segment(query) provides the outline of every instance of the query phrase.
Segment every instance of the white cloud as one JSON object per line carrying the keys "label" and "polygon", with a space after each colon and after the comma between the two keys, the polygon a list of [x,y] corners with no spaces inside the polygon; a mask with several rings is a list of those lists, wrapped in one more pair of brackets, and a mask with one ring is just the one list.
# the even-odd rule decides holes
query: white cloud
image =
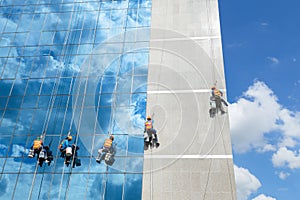
{"label": "white cloud", "polygon": [[294,147],[297,143],[295,140],[290,137],[285,137],[285,139],[284,137],[278,145],[280,147]]}
{"label": "white cloud", "polygon": [[246,152],[252,148],[263,148],[267,143],[264,137],[264,134],[277,129],[278,124],[277,126],[276,122],[278,117],[278,111],[280,110],[280,106],[277,102],[277,98],[269,88],[262,82],[257,81],[259,82],[255,82],[253,86],[249,87],[248,91],[244,93],[244,96],[240,98],[237,102],[232,104],[229,106],[231,130],[232,139],[234,150],[238,153],[242,153]]}
{"label": "white cloud", "polygon": [[275,146],[270,144],[267,144],[261,148],[257,149],[258,152],[262,153],[272,151],[276,151],[276,147]]}
{"label": "white cloud", "polygon": [[[256,81],[243,95],[236,103],[229,105],[231,131],[233,148],[236,153],[244,153],[252,149],[259,151],[259,152],[274,151],[278,148],[286,146],[293,147],[297,144],[296,140],[300,138],[300,114],[299,112],[295,112],[284,108],[278,101],[277,97],[269,87],[264,83],[260,81]],[[272,139],[272,144],[268,141],[268,137]],[[271,136],[276,133],[276,138]]]}
{"label": "white cloud", "polygon": [[282,172],[276,173],[281,180],[285,180],[286,178],[290,176],[290,173],[281,171]]}
{"label": "white cloud", "polygon": [[279,126],[280,130],[284,133],[285,136],[289,137],[293,137],[300,138],[300,131],[299,133],[300,127],[300,113],[298,112],[294,112],[287,109],[283,109],[283,107],[278,114],[280,115],[278,116],[283,123]]}
{"label": "white cloud", "polygon": [[17,157],[22,157],[22,155],[26,153],[25,150],[26,149],[22,146],[18,145],[13,145],[12,148],[12,155],[10,156]]}
{"label": "white cloud", "polygon": [[265,194],[260,194],[260,195],[252,199],[253,200],[275,200],[277,199],[269,196],[267,196],[263,195]]}
{"label": "white cloud", "polygon": [[4,118],[2,121],[1,126],[3,128],[11,129],[14,128],[19,131],[23,131],[24,130],[24,126],[23,125],[18,123],[17,125],[17,123],[12,121],[12,120],[8,118]]}
{"label": "white cloud", "polygon": [[248,169],[242,168],[243,167],[234,166],[234,170],[236,183],[237,191],[237,199],[242,200],[247,200],[250,195],[255,192],[261,187],[261,183],[260,182],[254,175],[250,173]]}
{"label": "white cloud", "polygon": [[267,57],[267,60],[271,61],[273,65],[274,64],[278,64],[279,63],[279,59],[275,57],[269,57],[271,56]]}
{"label": "white cloud", "polygon": [[299,152],[289,150],[285,147],[281,147],[272,157],[272,162],[275,167],[288,167],[292,169],[296,169],[296,168],[300,169],[300,156]]}

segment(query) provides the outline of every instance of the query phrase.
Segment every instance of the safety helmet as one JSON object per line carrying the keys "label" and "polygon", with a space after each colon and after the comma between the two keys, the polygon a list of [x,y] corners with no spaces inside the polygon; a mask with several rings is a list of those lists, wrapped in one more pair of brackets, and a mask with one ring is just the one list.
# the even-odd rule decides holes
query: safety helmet
{"label": "safety helmet", "polygon": [[113,142],[114,139],[114,136],[112,135],[111,134],[110,138]]}
{"label": "safety helmet", "polygon": [[41,140],[41,137],[37,137],[36,141],[37,140]]}
{"label": "safety helmet", "polygon": [[149,114],[147,117],[147,120],[151,120],[151,116]]}
{"label": "safety helmet", "polygon": [[71,135],[67,137],[68,140],[72,140],[72,136]]}

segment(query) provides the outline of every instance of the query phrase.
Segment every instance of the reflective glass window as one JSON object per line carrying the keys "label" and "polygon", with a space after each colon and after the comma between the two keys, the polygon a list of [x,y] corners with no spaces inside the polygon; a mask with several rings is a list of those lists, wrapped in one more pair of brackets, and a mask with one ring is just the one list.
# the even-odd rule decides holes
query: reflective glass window
{"label": "reflective glass window", "polygon": [[[136,31],[150,26],[151,0],[83,1],[65,0],[61,2],[47,0],[34,2],[30,1],[8,0],[1,3],[3,13],[0,28],[1,35],[0,46],[1,57],[0,80],[0,144],[1,198],[8,199],[134,199],[141,199],[143,166],[143,134],[147,89],[149,29],[142,32]],[[53,157],[52,163],[44,163],[39,167],[36,154],[33,159],[28,156],[33,143],[38,137],[42,138],[44,146],[50,147]],[[59,148],[60,144],[69,134],[73,137],[70,143],[79,146],[75,159],[67,166]],[[114,150],[114,161],[111,166],[105,156],[99,165],[96,161],[99,149],[102,149],[109,134],[113,134],[115,138],[112,146]]]}

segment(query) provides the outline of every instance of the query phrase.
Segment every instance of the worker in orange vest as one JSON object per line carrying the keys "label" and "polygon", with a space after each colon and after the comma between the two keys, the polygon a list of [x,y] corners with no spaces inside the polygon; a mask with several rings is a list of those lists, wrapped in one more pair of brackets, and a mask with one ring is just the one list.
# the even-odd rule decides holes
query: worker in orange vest
{"label": "worker in orange vest", "polygon": [[225,114],[226,113],[222,105],[222,103],[226,106],[228,106],[227,102],[223,99],[223,93],[214,86],[211,88],[211,92],[212,96],[214,99],[216,103],[216,107],[221,111],[221,114]]}
{"label": "worker in orange vest", "polygon": [[113,146],[112,148],[113,145],[114,137],[113,135],[110,135],[109,138],[105,139],[104,143],[102,148],[98,150],[98,157],[96,158],[96,162],[100,164],[101,162],[104,158],[105,154],[102,153],[106,153],[112,150]]}
{"label": "worker in orange vest", "polygon": [[159,145],[157,134],[157,132],[153,127],[153,121],[151,117],[152,116],[147,116],[145,124],[144,132],[145,134],[145,141],[147,141],[148,140],[151,145],[154,145],[154,143],[157,148]]}
{"label": "worker in orange vest", "polygon": [[28,157],[31,158],[35,157],[35,153],[36,154],[38,155],[43,148],[43,142],[41,137],[37,137],[33,142],[31,146],[31,147]]}

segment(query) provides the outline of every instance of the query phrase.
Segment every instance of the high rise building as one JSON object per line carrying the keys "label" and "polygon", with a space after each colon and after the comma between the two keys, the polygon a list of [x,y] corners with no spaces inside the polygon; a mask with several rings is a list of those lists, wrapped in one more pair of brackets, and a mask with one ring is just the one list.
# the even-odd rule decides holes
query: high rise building
{"label": "high rise building", "polygon": [[211,88],[215,86],[225,93],[226,89],[225,84],[218,5],[216,0],[176,0],[168,1],[152,0],[151,34],[150,43],[148,78],[147,105],[147,113],[154,115],[155,123],[161,144],[160,148],[145,152],[144,161],[143,192],[143,199],[151,199],[160,200],[169,199],[177,200],[185,199],[228,200],[236,199],[235,183],[233,169],[233,164],[228,119],[228,114],[212,116],[209,115],[210,105]]}
{"label": "high rise building", "polygon": [[[89,0],[85,1],[67,0],[45,0],[31,1],[6,0],[0,2],[1,21],[0,26],[0,181],[0,199],[236,199],[228,119],[227,114],[210,117],[208,112],[209,108],[210,86],[215,85],[225,93],[225,88],[217,0]],[[49,146],[53,153],[54,159],[49,166],[45,163],[39,167],[36,158],[29,158],[28,154],[33,142],[37,137],[41,137],[45,146]],[[70,143],[79,146],[78,157],[81,161],[81,166],[66,166],[58,148],[60,142],[69,135],[73,137]],[[161,146],[144,151],[144,122],[147,114],[152,116]],[[116,152],[114,165],[110,166],[103,161],[99,165],[95,160],[105,140],[110,134],[114,135],[114,143]]]}

